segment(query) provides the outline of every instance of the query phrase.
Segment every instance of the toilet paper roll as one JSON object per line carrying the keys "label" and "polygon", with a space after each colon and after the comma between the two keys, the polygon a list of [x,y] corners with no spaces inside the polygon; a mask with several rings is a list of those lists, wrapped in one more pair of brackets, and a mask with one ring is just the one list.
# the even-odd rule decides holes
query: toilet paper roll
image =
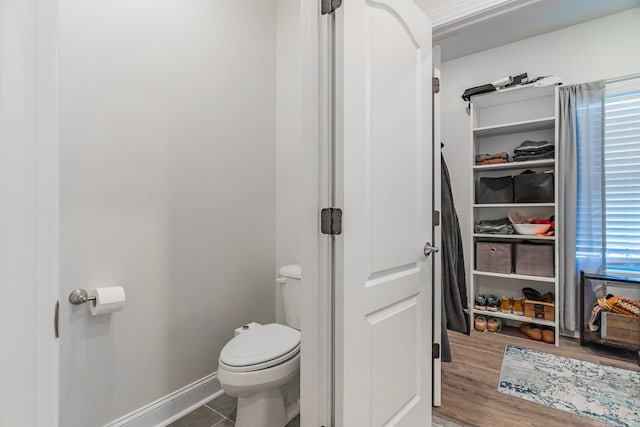
{"label": "toilet paper roll", "polygon": [[114,287],[96,288],[90,292],[89,297],[95,297],[96,301],[90,301],[90,311],[93,316],[112,313],[122,310],[126,301],[125,293],[123,288],[119,286]]}

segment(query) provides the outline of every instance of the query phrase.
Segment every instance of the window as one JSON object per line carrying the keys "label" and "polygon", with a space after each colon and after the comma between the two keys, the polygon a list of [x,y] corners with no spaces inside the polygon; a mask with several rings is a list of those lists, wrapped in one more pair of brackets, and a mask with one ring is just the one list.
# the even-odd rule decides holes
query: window
{"label": "window", "polygon": [[605,233],[605,265],[607,270],[640,271],[640,90],[635,90],[616,93],[608,89],[608,94],[605,101],[604,128],[604,198],[605,214],[604,219]]}

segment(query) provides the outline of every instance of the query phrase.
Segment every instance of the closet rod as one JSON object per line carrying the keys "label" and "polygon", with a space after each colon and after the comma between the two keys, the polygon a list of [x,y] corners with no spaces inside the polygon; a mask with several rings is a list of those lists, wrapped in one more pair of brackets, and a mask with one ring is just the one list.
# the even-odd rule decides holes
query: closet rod
{"label": "closet rod", "polygon": [[624,76],[609,79],[605,80],[607,84],[608,83],[612,83],[629,80],[633,79],[640,78],[640,73],[637,73]]}

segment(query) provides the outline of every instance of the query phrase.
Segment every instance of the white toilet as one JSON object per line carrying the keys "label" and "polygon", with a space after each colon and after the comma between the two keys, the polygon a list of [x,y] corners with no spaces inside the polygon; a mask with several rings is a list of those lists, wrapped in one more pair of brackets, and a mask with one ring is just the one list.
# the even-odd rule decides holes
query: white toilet
{"label": "white toilet", "polygon": [[280,268],[278,282],[282,289],[283,303],[286,325],[276,324],[269,324],[250,329],[233,338],[223,348],[219,356],[218,379],[225,393],[238,399],[235,427],[283,427],[299,413],[299,398],[300,334],[301,265],[288,265]]}

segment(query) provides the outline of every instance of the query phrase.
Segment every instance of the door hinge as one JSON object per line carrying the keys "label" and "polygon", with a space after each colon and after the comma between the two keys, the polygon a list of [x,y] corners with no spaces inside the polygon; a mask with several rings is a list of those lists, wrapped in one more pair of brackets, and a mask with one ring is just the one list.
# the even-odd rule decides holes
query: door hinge
{"label": "door hinge", "polygon": [[440,211],[433,211],[432,220],[432,226],[435,227],[440,225]]}
{"label": "door hinge", "polygon": [[433,359],[440,359],[440,344],[438,343],[432,343],[432,355]]}
{"label": "door hinge", "polygon": [[432,80],[432,87],[433,93],[437,93],[436,94],[440,92],[440,79],[437,77],[433,77]]}
{"label": "door hinge", "polygon": [[333,235],[338,235],[342,233],[342,210],[338,208],[325,208],[321,210],[321,230],[322,234]]}
{"label": "door hinge", "polygon": [[59,314],[60,302],[61,301],[57,300],[55,305],[54,314],[54,336],[55,338],[59,338]]}
{"label": "door hinge", "polygon": [[332,13],[341,6],[342,2],[342,0],[321,0],[321,14],[324,15]]}

